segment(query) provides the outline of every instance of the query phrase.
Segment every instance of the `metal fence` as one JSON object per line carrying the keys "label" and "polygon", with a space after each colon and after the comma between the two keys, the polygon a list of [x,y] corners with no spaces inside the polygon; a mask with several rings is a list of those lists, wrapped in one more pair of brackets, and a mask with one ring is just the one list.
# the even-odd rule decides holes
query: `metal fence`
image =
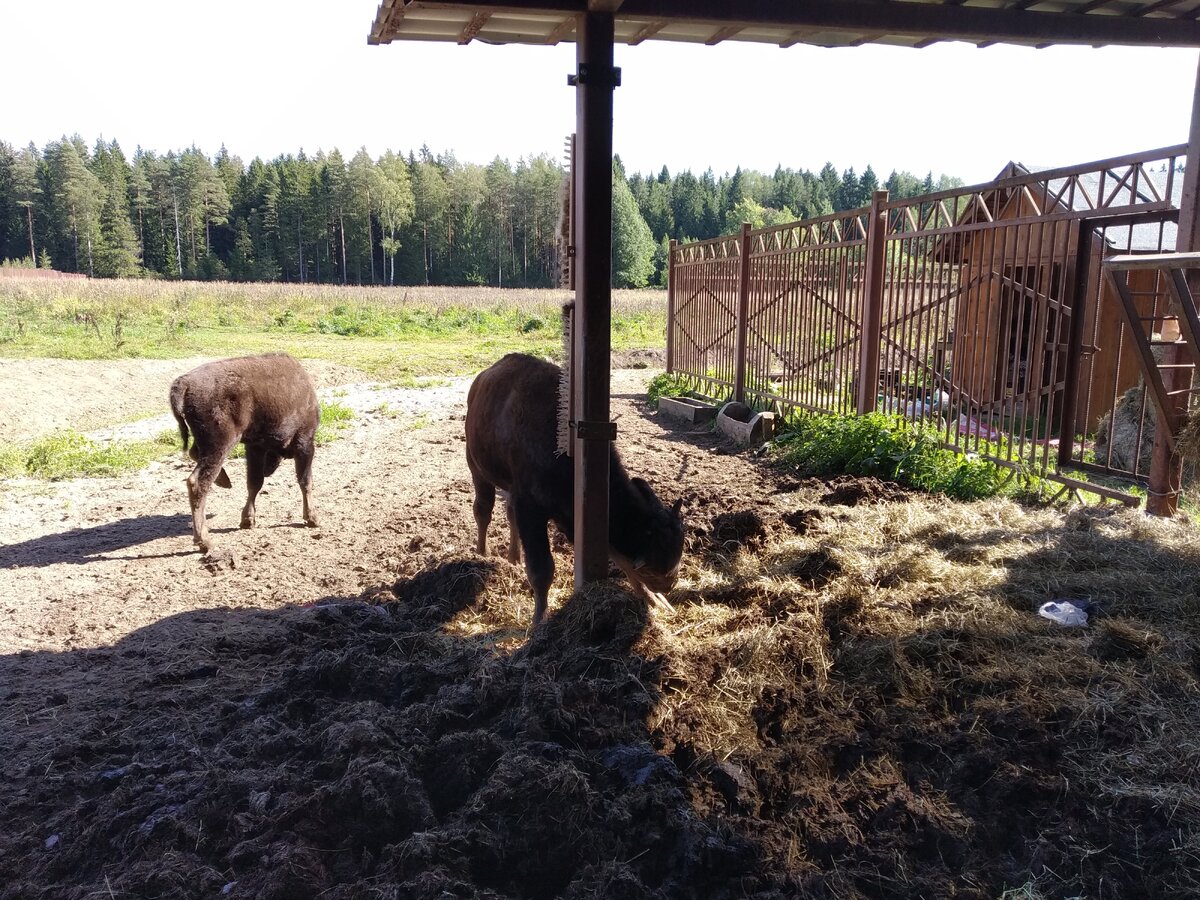
{"label": "metal fence", "polygon": [[[1101,274],[1101,259],[1116,253],[1150,253],[1173,249],[1186,144],[1062,169],[1032,173],[1012,164],[994,182],[896,201],[878,191],[869,207],[814,219],[673,247],[669,264],[668,370],[690,378],[697,392],[784,411],[838,414],[882,409],[935,429],[947,446],[1074,486],[1073,471],[1088,471],[1092,489],[1129,501],[1129,495],[1096,482],[1099,475],[1141,482],[1147,473],[1154,423],[1141,383],[1135,340]],[[1127,273],[1147,339],[1166,348],[1174,338],[1165,285],[1156,273]]]}

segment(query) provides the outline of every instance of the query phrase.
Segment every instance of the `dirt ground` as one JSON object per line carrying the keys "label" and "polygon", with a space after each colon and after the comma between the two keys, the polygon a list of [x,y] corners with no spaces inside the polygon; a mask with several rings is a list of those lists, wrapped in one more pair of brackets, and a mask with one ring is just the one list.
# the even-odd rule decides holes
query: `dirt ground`
{"label": "dirt ground", "polygon": [[[69,428],[86,431],[141,417],[153,416],[162,412],[170,383],[175,377],[208,360],[198,357],[191,359],[149,360],[143,359],[107,360],[0,359],[0,383],[6,387],[0,394],[0,443],[24,441],[58,429]],[[368,380],[359,371],[323,360],[311,359],[304,362],[318,388]]]}
{"label": "dirt ground", "polygon": [[[285,467],[269,480],[254,530],[238,530],[241,491],[215,492],[209,506],[217,549],[206,563],[192,548],[182,460],[119,479],[5,484],[0,495],[0,898],[174,897],[293,898],[584,898],[997,897],[1010,887],[1023,897],[1183,895],[1200,884],[1195,768],[1155,774],[1162,794],[1138,793],[1123,773],[1158,765],[1151,741],[1186,743],[1187,723],[1199,721],[1200,646],[1192,636],[1125,629],[1065,636],[1030,615],[1028,594],[1063,576],[1062,549],[1107,531],[1116,512],[1037,518],[1044,527],[1007,544],[1006,529],[1031,515],[1010,504],[973,508],[912,498],[894,486],[856,479],[796,480],[702,429],[690,430],[647,409],[644,370],[614,372],[614,408],[625,465],[683,506],[688,527],[689,583],[673,595],[677,613],[651,613],[612,581],[572,596],[569,547],[559,539],[549,621],[529,634],[532,602],[520,568],[476,556],[462,437],[465,382],[389,402],[419,414],[362,414],[343,438],[319,450],[314,474],[321,528],[301,527],[299,492]],[[955,579],[955,562],[993,560],[986,589],[1009,595],[977,629],[957,622],[953,610],[984,590]],[[890,551],[864,563],[827,544],[836,528],[843,543],[858,533],[893,531]],[[1112,758],[1104,789],[1074,774],[1075,759]],[[162,396],[158,375],[121,381],[130,398]],[[902,607],[925,625],[903,637],[881,626]],[[1034,587],[1004,580],[1011,562],[1027,551]],[[1112,722],[1071,706],[1100,693]],[[1135,690],[1169,700],[1176,713],[1130,700]],[[905,552],[918,528],[936,559]],[[502,515],[491,526],[494,552],[508,543]],[[1088,560],[1093,579],[1111,563],[1111,549]],[[784,535],[790,555],[772,557],[768,548]]]}
{"label": "dirt ground", "polygon": [[[270,479],[258,505],[259,528],[238,529],[243,464],[230,461],[235,491],[214,491],[208,507],[217,548],[206,563],[192,547],[182,458],[131,476],[57,483],[9,482],[0,491],[0,724],[6,824],[0,834],[0,897],[81,896],[107,884],[120,896],[254,896],[303,897],[318,882],[327,887],[369,857],[373,868],[387,842],[369,838],[358,856],[324,858],[305,836],[292,847],[242,845],[224,863],[195,856],[173,869],[177,788],[200,775],[210,736],[178,732],[189,710],[220,685],[221,696],[241,698],[200,727],[225,732],[230,711],[257,733],[237,736],[239,756],[265,740],[281,750],[292,740],[258,712],[255,694],[269,682],[264,655],[284,654],[269,667],[284,679],[315,677],[325,665],[350,666],[352,721],[329,725],[339,768],[353,748],[383,740],[392,728],[369,711],[372,693],[398,690],[417,708],[448,692],[470,693],[470,681],[505,666],[494,658],[477,673],[481,648],[520,647],[528,636],[522,627],[465,643],[446,640],[438,627],[487,580],[500,583],[523,623],[533,607],[521,571],[501,561],[474,560],[470,484],[462,453],[466,382],[436,389],[442,402],[420,416],[360,416],[345,437],[319,450],[314,473],[320,529],[302,527],[298,490],[285,467]],[[614,411],[628,468],[652,482],[668,500],[681,496],[697,511],[724,495],[750,505],[770,502],[771,486],[751,474],[755,467],[709,433],[687,435],[647,412],[642,395],[650,370],[614,372]],[[498,762],[503,736],[482,719],[405,764],[403,777],[389,770],[362,795],[346,790],[320,814],[386,834],[396,825],[426,828],[460,804]],[[577,752],[549,742],[549,732],[491,774],[516,790],[527,783],[534,795],[495,815],[546,843],[545,855],[577,857],[582,846],[556,849],[555,824],[528,814],[557,791],[585,798],[598,820],[615,815],[563,758]],[[154,410],[178,366],[118,366],[115,377],[98,364],[35,362],[30,382],[46,392],[60,370],[69,389],[39,406],[55,410],[37,423],[43,429],[94,415],[86,396],[102,385],[119,384],[123,410]],[[622,859],[576,872],[566,859],[537,860],[506,884],[499,858],[477,863],[495,871],[462,896],[551,896],[568,887],[579,897],[628,880]],[[335,649],[364,623],[387,622],[386,655],[440,658],[410,686],[397,670],[384,676],[367,657]],[[394,600],[392,585],[430,576],[443,605],[407,623],[360,598]],[[416,846],[399,851],[421,885],[403,896],[438,896],[452,881],[428,857],[440,854],[431,837],[413,836]],[[259,816],[277,817],[293,792],[228,760],[212,775],[253,787]],[[642,726],[638,742],[616,745],[610,779],[656,779],[659,768]],[[749,875],[750,845],[695,847],[696,865]],[[98,800],[117,818],[140,817],[132,831],[113,838],[133,856],[107,861]],[[658,815],[659,840],[672,840],[688,805],[677,783],[671,809],[620,811],[624,818]],[[570,549],[560,538],[552,610],[570,595]],[[307,633],[323,645],[309,662],[285,661],[295,637]],[[439,771],[477,748],[470,778]],[[249,880],[220,872],[263,865],[273,874]],[[444,712],[465,726],[473,714],[456,699]],[[395,796],[396,778],[425,786],[406,799]],[[502,549],[507,539],[501,514],[492,541]],[[69,794],[83,804],[72,812],[60,804]],[[117,790],[93,794],[96,777]],[[704,828],[687,840],[712,841]]]}

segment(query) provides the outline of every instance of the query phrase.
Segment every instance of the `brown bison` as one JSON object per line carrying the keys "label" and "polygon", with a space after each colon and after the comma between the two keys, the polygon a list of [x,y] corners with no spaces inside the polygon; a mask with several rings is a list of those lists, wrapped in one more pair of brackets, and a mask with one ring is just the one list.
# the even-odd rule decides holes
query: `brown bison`
{"label": "brown bison", "polygon": [[[573,467],[571,459],[557,453],[557,413],[561,375],[560,367],[527,355],[509,354],[476,377],[469,390],[466,420],[466,454],[475,492],[473,510],[478,528],[477,552],[487,554],[486,537],[498,489],[505,495],[510,530],[509,561],[517,562],[524,547],[526,572],[535,600],[534,625],[545,617],[548,591],[555,572],[548,537],[548,521],[553,521],[569,540],[573,538]],[[609,545],[611,557],[635,585],[650,596],[674,587],[683,550],[684,530],[679,513],[681,500],[669,508],[661,503],[645,480],[628,476],[614,447],[611,452]]]}
{"label": "brown bison", "polygon": [[[312,466],[319,409],[311,378],[295,359],[283,352],[209,362],[173,380],[169,395],[171,410],[178,423],[184,447],[197,465],[187,479],[195,542],[205,554],[212,548],[205,517],[206,497],[213,483],[226,488],[232,487],[223,465],[228,453],[241,441],[246,449],[248,498],[241,517],[241,527],[248,528],[255,524],[255,500],[265,478],[276,470],[282,458],[294,458],[297,481],[302,491],[304,522],[315,527],[318,521],[312,507]],[[188,450],[189,428],[194,443]]]}

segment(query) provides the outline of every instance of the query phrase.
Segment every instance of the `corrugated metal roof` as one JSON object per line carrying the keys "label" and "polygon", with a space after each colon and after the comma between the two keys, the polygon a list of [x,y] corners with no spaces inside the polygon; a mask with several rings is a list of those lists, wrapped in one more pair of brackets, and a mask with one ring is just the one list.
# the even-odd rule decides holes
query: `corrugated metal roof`
{"label": "corrugated metal roof", "polygon": [[802,0],[507,0],[495,3],[460,0],[382,0],[368,39],[372,45],[401,40],[506,43],[551,45],[575,40],[575,17],[589,8],[614,10],[616,42],[634,45],[649,40],[712,44],[730,40],[789,46],[800,43],[834,47],[872,43],[919,47],[943,40],[961,40],[983,45],[1002,43],[1042,46],[1054,44],[1181,46],[1200,46],[1200,0]]}

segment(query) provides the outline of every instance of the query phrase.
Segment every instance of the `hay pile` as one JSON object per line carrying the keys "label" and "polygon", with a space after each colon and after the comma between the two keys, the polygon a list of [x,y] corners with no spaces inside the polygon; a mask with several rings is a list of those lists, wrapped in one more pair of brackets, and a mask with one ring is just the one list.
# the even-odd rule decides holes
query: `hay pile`
{"label": "hay pile", "polygon": [[[504,563],[464,558],[350,601],[285,612],[192,613],[149,627],[107,650],[3,660],[8,713],[1,737],[0,898],[115,896],[587,898],[960,896],[1180,896],[1200,894],[1200,603],[1200,555],[1191,526],[1109,509],[1029,510],[1005,501],[960,504],[881,491],[790,485],[769,510],[726,507],[695,517],[674,614],[651,613],[612,582],[568,598],[562,571],[551,618],[526,641],[530,600],[520,571]],[[1032,614],[1041,601],[1086,596],[1104,613],[1089,629],[1065,629]],[[838,498],[883,496],[891,501],[842,506]]]}

